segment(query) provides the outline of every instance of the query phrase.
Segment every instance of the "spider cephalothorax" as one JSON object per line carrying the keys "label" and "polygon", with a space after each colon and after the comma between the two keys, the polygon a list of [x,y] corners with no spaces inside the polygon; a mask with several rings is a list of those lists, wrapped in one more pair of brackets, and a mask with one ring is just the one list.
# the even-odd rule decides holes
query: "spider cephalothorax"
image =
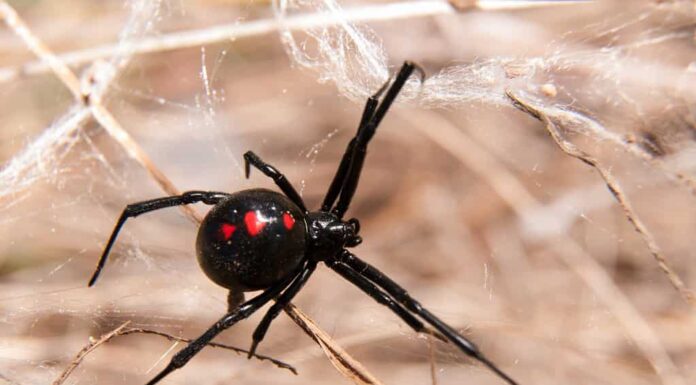
{"label": "spider cephalothorax", "polygon": [[[463,352],[484,364],[511,385],[517,384],[483,355],[473,343],[427,310],[396,283],[377,269],[345,249],[361,244],[359,220],[353,218],[346,221],[343,218],[355,193],[366,154],[367,145],[390,106],[415,69],[419,70],[423,82],[424,71],[412,63],[406,61],[393,81],[389,81],[367,101],[356,136],[350,141],[320,209],[309,213],[302,199],[284,175],[250,151],[244,154],[247,178],[252,165],[272,179],[284,194],[262,189],[252,189],[233,193],[190,191],[178,196],[160,198],[128,205],[117,222],[89,283],[90,287],[96,282],[118,233],[128,218],[163,208],[200,202],[214,206],[200,225],[196,246],[198,260],[203,270],[211,280],[229,290],[228,312],[202,335],[176,354],[164,369],[147,384],[155,384],[173,371],[183,366],[219,333],[252,314],[271,300],[276,299],[254,332],[250,356],[264,337],[272,321],[300,290],[314,271],[318,263],[322,262],[374,299],[387,307],[417,332],[429,333],[456,346]],[[250,300],[243,302],[243,292],[265,290]]]}

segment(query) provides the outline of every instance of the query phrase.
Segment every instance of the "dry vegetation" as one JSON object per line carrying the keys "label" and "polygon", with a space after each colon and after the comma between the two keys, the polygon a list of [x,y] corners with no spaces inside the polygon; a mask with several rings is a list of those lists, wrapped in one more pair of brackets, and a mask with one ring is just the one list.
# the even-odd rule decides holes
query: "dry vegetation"
{"label": "dry vegetation", "polygon": [[[417,60],[431,76],[420,89],[414,83],[383,124],[372,145],[365,173],[350,214],[361,218],[365,242],[355,251],[398,280],[429,308],[475,340],[490,357],[522,384],[644,384],[686,385],[696,383],[696,306],[690,288],[696,287],[696,92],[695,6],[693,1],[598,1],[592,4],[507,11],[421,11],[406,15],[369,15],[370,39],[381,41],[393,70],[405,59]],[[85,284],[116,218],[125,204],[188,189],[233,191],[254,186],[272,187],[264,177],[243,178],[241,154],[250,148],[287,173],[310,207],[317,207],[360,116],[362,96],[379,84],[379,74],[319,75],[288,56],[268,2],[194,1],[45,1],[0,1],[0,101],[0,384],[129,384],[146,382],[182,345],[142,329],[188,338],[197,336],[224,313],[226,293],[206,279],[194,261],[195,224],[173,208],[130,221],[98,285],[88,290]],[[322,267],[293,303],[382,384],[502,384],[499,379],[449,346],[414,334],[391,313]],[[307,384],[348,383],[351,375],[341,374],[323,350],[309,336],[284,314],[275,323],[258,351],[293,365],[299,374],[222,349],[208,348],[166,383]],[[259,314],[220,335],[221,344],[247,347]],[[251,33],[244,27],[257,20],[268,20],[267,30]],[[195,207],[187,216],[201,216],[206,207]],[[344,7],[382,6],[347,2]],[[299,43],[307,31],[294,31]]]}

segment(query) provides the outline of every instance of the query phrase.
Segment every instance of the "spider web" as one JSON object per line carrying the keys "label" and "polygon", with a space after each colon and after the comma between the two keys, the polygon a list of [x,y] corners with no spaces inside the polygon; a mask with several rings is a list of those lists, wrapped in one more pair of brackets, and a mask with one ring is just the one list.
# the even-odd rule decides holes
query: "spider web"
{"label": "spider web", "polygon": [[[287,173],[312,207],[316,207],[359,117],[364,100],[378,89],[406,58],[422,65],[428,76],[424,83],[411,78],[372,146],[366,173],[351,211],[363,221],[366,241],[358,253],[391,274],[432,310],[457,327],[467,329],[488,355],[526,383],[579,383],[686,384],[694,381],[693,342],[682,339],[693,323],[692,308],[651,256],[653,240],[671,273],[691,288],[695,274],[691,238],[696,225],[693,194],[696,190],[694,6],[692,1],[620,2],[496,12],[481,10],[456,14],[444,3],[341,4],[328,0],[190,4],[186,2],[134,0],[96,10],[86,2],[71,10],[44,5],[15,6],[35,34],[73,66],[85,90],[104,95],[103,104],[177,188],[231,191],[270,183],[259,176],[244,181],[240,155],[250,148]],[[86,290],[86,280],[116,217],[125,204],[165,195],[149,171],[56,81],[55,77],[37,64],[10,29],[1,35],[8,48],[0,64],[3,167],[0,171],[0,287],[0,336],[0,384],[52,383],[84,344],[124,323],[190,337],[198,335],[224,313],[226,292],[211,285],[192,262],[195,228],[176,210],[166,210],[129,222],[97,287]],[[429,345],[383,309],[326,271],[319,271],[298,298],[298,304],[385,383],[431,383],[431,368],[438,383],[499,383],[444,344]],[[171,381],[240,382],[324,383],[341,381],[313,343],[283,316],[278,318],[261,350],[298,367],[298,378],[268,365],[207,348]],[[117,337],[90,355],[64,383],[133,383],[149,379],[179,346],[151,336]],[[597,160],[600,169],[611,173],[626,196],[620,205],[596,170],[562,152],[540,122],[512,107],[511,94],[553,118],[564,138]],[[255,320],[236,325],[222,341],[247,347]],[[107,26],[112,36],[90,36],[96,20]],[[74,30],[61,35],[53,20],[62,20]],[[216,25],[229,25],[230,36],[220,39]],[[647,235],[634,232],[636,218],[648,231]],[[73,25],[74,14],[93,15]],[[197,40],[180,32],[194,30]]]}

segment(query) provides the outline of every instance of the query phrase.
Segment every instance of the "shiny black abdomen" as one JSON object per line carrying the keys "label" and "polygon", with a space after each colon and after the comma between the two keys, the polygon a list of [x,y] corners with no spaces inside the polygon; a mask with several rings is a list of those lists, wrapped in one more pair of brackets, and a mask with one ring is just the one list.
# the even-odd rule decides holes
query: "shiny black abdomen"
{"label": "shiny black abdomen", "polygon": [[216,283],[226,288],[247,291],[264,289],[296,270],[304,258],[305,248],[306,226],[303,212],[284,195],[265,189],[253,189],[236,192],[213,207],[203,221],[199,229],[196,245],[198,262],[208,277]]}

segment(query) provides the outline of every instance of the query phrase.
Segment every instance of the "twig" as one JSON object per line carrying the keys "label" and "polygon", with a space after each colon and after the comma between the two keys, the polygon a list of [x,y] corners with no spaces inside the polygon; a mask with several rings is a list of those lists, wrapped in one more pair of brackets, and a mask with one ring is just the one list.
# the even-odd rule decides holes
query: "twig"
{"label": "twig", "polygon": [[[186,342],[191,342],[192,340],[174,336],[163,332],[140,328],[128,328],[130,321],[127,321],[115,329],[103,335],[97,340],[91,342],[82,349],[52,384],[53,385],[61,385],[79,365],[86,355],[87,355],[103,344],[118,336],[124,336],[136,333],[149,334],[163,337],[171,341]],[[266,360],[271,362],[279,368],[286,369],[297,375],[297,370],[293,366],[286,363],[264,355],[254,354],[254,357],[262,361]],[[225,349],[234,351],[238,353],[248,354],[248,351],[228,345],[211,342],[206,345],[208,346]]]}
{"label": "twig", "polygon": [[[283,27],[292,30],[305,30],[311,28],[328,26],[344,22],[362,22],[396,20],[407,18],[423,17],[456,13],[455,8],[446,1],[427,1],[409,1],[362,6],[343,10],[340,17],[319,13],[313,13],[289,16],[285,18]],[[274,17],[242,23],[233,23],[202,29],[160,35],[156,37],[145,38],[135,42],[130,47],[132,55],[194,47],[276,32],[282,27]],[[118,45],[104,45],[88,49],[66,53],[59,56],[60,61],[69,66],[75,66],[101,59],[110,58],[120,51]],[[5,82],[13,79],[20,75],[30,75],[46,72],[50,69],[45,61],[37,61],[24,64],[18,67],[0,68],[0,82]],[[507,5],[496,9],[514,8],[521,3],[527,3],[526,8],[535,4],[539,6],[554,5],[548,3],[570,3],[566,1],[539,2],[535,1],[520,2],[508,0]],[[483,9],[501,1],[474,1],[474,5],[466,10]]]}
{"label": "twig", "polygon": [[[193,340],[175,336],[163,332],[142,328],[126,328],[116,333],[121,336],[137,333],[155,335],[166,338],[171,341],[191,343]],[[298,372],[294,366],[284,362],[273,358],[269,356],[257,354],[256,353],[252,356],[261,361],[269,361],[279,368],[288,370],[297,376]],[[233,351],[237,353],[247,355],[250,351],[229,345],[212,342],[208,342],[207,346],[225,349]]]}
{"label": "twig", "polygon": [[430,372],[431,378],[431,385],[438,385],[437,376],[437,368],[436,353],[434,340],[431,338],[427,338],[429,353]]}
{"label": "twig", "polygon": [[[182,194],[174,185],[172,181],[159,169],[143,149],[137,143],[128,132],[124,129],[107,109],[101,104],[101,98],[90,97],[88,102],[94,117],[102,126],[113,139],[117,141],[131,158],[132,158],[145,169],[165,193],[171,196]],[[178,206],[190,220],[199,223],[204,219],[190,205]]]}
{"label": "twig", "polygon": [[314,340],[322,349],[327,357],[335,368],[348,379],[359,385],[381,385],[381,382],[374,377],[364,366],[354,359],[344,350],[337,344],[306,315],[291,303],[284,310],[307,334],[311,336]]}
{"label": "twig", "polygon": [[565,115],[564,117],[582,123],[580,126],[582,130],[602,140],[605,140],[613,143],[620,147],[628,153],[647,162],[661,171],[670,181],[681,184],[690,191],[691,194],[696,195],[696,179],[682,172],[673,170],[668,166],[664,160],[656,156],[642,147],[635,141],[608,130],[596,121],[576,113],[560,110],[559,112]]}
{"label": "twig", "polygon": [[45,44],[34,35],[12,7],[3,0],[0,0],[0,15],[8,26],[17,35],[23,40],[28,49],[38,57],[41,63],[45,64],[47,68],[54,72],[57,76],[73,94],[78,100],[81,96],[80,87],[80,83],[78,79],[63,62],[53,55]]}
{"label": "twig", "polygon": [[[558,239],[558,244],[567,246],[556,255],[578,275],[626,330],[627,334],[646,358],[665,385],[686,385],[655,332],[617,285],[612,280],[606,270],[571,237],[562,235]],[[414,125],[420,132],[456,157],[487,182],[518,216],[522,218],[526,210],[539,208],[541,204],[528,189],[493,156],[483,148],[475,143],[449,121],[436,114],[431,113],[421,119],[416,116]]]}
{"label": "twig", "polygon": [[126,328],[130,321],[127,321],[112,331],[103,335],[97,340],[91,342],[82,349],[52,384],[53,385],[61,385],[70,375],[77,366],[81,363],[85,356],[101,345],[107,342],[121,331]]}
{"label": "twig", "polygon": [[469,11],[473,9],[489,10],[504,10],[527,9],[541,7],[563,5],[575,5],[588,3],[592,3],[594,0],[550,0],[546,1],[542,0],[462,0],[448,0],[450,4],[460,12]]}
{"label": "twig", "polygon": [[[89,121],[92,115],[84,102],[85,98],[81,89],[78,78],[49,48],[36,37],[11,6],[4,1],[0,1],[0,15],[9,27],[22,39],[29,50],[39,57],[46,66],[45,68],[52,71],[74,95],[76,102],[63,116],[56,120],[57,123],[48,128],[18,155],[13,157],[9,164],[0,173],[0,182],[7,180],[14,180],[26,176],[32,165],[41,164],[50,155],[45,152],[54,148],[64,138],[68,138]],[[91,82],[92,88],[89,92],[92,97],[100,97],[108,90],[109,86],[116,76],[116,71],[111,71],[111,76],[92,77],[95,81]],[[0,199],[5,196],[4,191],[0,190]],[[27,182],[24,187],[29,187]]]}
{"label": "twig", "polygon": [[[529,114],[543,122],[546,129],[563,152],[582,161],[597,170],[610,191],[624,211],[625,215],[646,244],[661,270],[665,273],[673,286],[681,295],[686,302],[696,307],[696,298],[693,292],[686,286],[678,275],[670,266],[666,257],[661,250],[654,237],[637,214],[617,180],[609,170],[601,165],[597,159],[577,147],[572,143],[565,139],[563,135],[550,114],[543,110],[543,107],[533,105],[529,102],[522,99],[509,90],[507,94],[520,110]],[[573,119],[568,114],[560,115],[564,112],[556,110],[556,114],[553,118],[560,119]]]}

